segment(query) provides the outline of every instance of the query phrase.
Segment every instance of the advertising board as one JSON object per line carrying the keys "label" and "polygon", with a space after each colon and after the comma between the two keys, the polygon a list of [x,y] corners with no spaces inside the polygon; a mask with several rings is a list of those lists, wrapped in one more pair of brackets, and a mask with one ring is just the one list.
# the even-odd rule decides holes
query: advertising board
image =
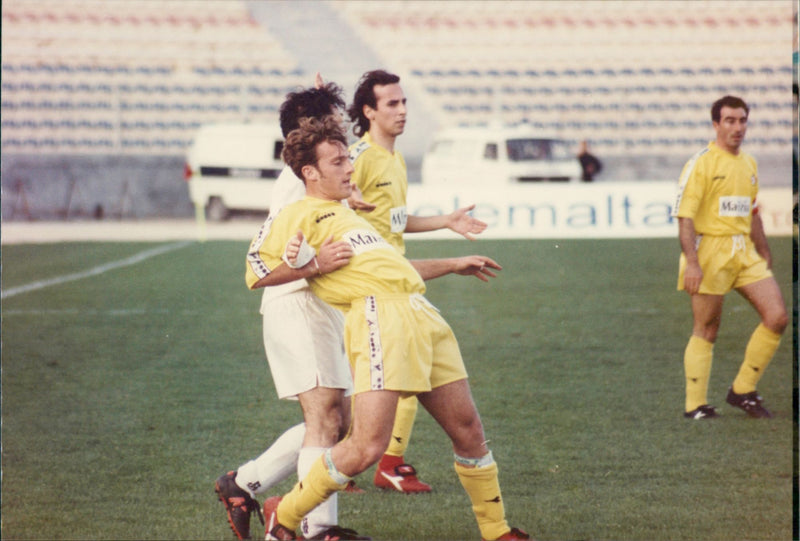
{"label": "advertising board", "polygon": [[[657,180],[630,182],[606,182],[580,185],[568,184],[504,185],[501,189],[468,185],[452,187],[410,184],[407,197],[409,213],[421,216],[447,214],[458,208],[475,204],[473,216],[488,223],[488,228],[480,237],[487,238],[637,238],[677,237],[677,221],[670,216],[676,195],[676,184]],[[792,190],[787,188],[762,188],[759,197],[760,211],[767,236],[792,235]],[[415,235],[414,238],[453,238],[453,232],[446,230]]]}

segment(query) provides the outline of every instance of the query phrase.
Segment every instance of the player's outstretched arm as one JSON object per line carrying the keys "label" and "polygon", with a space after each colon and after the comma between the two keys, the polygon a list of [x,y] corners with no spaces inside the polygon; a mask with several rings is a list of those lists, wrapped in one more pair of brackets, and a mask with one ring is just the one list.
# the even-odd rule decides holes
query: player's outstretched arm
{"label": "player's outstretched arm", "polygon": [[467,276],[471,275],[483,281],[488,282],[490,277],[493,278],[498,275],[493,270],[502,270],[501,266],[489,257],[476,255],[453,258],[430,259],[420,260],[409,260],[424,280],[428,280],[440,277],[449,274],[457,274]]}
{"label": "player's outstretched arm", "polygon": [[486,223],[473,217],[469,213],[475,208],[474,204],[457,210],[448,215],[423,217],[410,215],[408,217],[405,232],[409,233],[430,231],[447,228],[462,235],[469,240],[474,240],[473,235],[483,232],[487,227]]}

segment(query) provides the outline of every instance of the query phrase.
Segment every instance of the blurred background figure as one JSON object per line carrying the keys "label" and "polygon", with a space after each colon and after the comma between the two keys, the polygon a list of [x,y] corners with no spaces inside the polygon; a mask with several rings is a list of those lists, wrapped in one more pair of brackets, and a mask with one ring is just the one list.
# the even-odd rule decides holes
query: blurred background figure
{"label": "blurred background figure", "polygon": [[588,151],[588,143],[586,140],[582,140],[579,148],[578,157],[583,171],[582,176],[582,180],[587,182],[594,180],[594,176],[598,174],[602,169],[602,162],[595,156]]}

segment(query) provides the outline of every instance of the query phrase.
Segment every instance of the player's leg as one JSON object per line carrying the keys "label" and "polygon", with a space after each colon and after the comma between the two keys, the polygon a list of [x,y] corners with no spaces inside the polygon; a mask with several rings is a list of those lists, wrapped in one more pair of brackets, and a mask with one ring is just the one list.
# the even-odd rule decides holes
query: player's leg
{"label": "player's leg", "polygon": [[[308,473],[313,463],[328,449],[336,444],[349,422],[349,399],[344,398],[344,390],[318,387],[298,395],[306,426],[305,437],[298,456],[297,469],[298,479],[303,479]],[[302,530],[305,538],[312,538],[338,523],[338,498],[334,495],[309,513],[302,521]]]}
{"label": "player's leg", "polygon": [[351,478],[367,469],[378,461],[388,444],[399,393],[392,391],[371,391],[357,394],[353,402],[353,423],[350,435],[314,461],[307,475],[283,498],[275,511],[275,520],[282,526],[292,531],[296,529],[304,516],[338,491],[343,490]]}
{"label": "player's leg", "polygon": [[413,395],[399,399],[391,440],[389,446],[379,462],[374,475],[374,485],[379,488],[394,490],[405,493],[423,493],[432,491],[430,485],[419,480],[415,468],[405,461],[405,452],[408,447],[418,407],[418,401]]}
{"label": "player's leg", "polygon": [[761,397],[756,393],[756,388],[780,343],[781,336],[788,324],[788,316],[783,298],[778,285],[774,278],[771,277],[737,288],[738,292],[755,308],[762,320],[752,334],[747,344],[743,361],[729,393],[728,402],[747,411],[753,417],[770,417],[769,412],[761,406]]}
{"label": "player's leg", "polygon": [[250,539],[250,517],[253,512],[258,513],[261,520],[259,503],[254,499],[257,495],[265,492],[271,487],[287,478],[296,468],[299,453],[305,433],[305,425],[301,423],[287,430],[259,457],[244,464],[234,471],[230,471],[216,479],[215,492],[226,509],[229,525],[238,539]]}
{"label": "player's leg", "polygon": [[505,518],[505,511],[498,478],[498,467],[486,444],[483,427],[466,379],[462,379],[438,387],[429,392],[418,395],[419,401],[445,431],[451,440],[455,456],[455,469],[461,483],[468,495],[483,539],[528,539],[528,535],[519,530],[510,528]]}
{"label": "player's leg", "polygon": [[[259,504],[254,499],[255,495],[264,491],[296,470],[299,453],[305,434],[305,426],[300,424],[287,431],[266,451],[256,459],[218,478],[214,486],[219,499],[225,507],[229,524],[237,537],[243,539],[250,538],[250,518],[253,511],[260,512]],[[303,294],[297,292],[270,300],[266,306],[262,306],[263,319],[262,336],[269,366],[278,396],[282,398],[292,397],[314,385],[313,351],[308,349],[306,340],[294,341],[288,340],[287,325],[292,325],[310,335],[310,330],[305,320]],[[304,363],[292,371],[294,359],[305,359]],[[279,313],[285,317],[275,317]]]}
{"label": "player's leg", "polygon": [[685,416],[696,419],[716,416],[716,412],[708,403],[707,394],[713,358],[713,347],[720,326],[724,296],[720,295],[714,295],[696,294],[691,297],[691,304],[693,316],[693,330],[684,352],[685,388]]}
{"label": "player's leg", "polygon": [[236,478],[236,484],[254,496],[262,494],[276,484],[284,480],[295,471],[299,453],[306,432],[304,423],[300,423],[283,432],[265,452],[255,459],[247,462],[238,468]]}

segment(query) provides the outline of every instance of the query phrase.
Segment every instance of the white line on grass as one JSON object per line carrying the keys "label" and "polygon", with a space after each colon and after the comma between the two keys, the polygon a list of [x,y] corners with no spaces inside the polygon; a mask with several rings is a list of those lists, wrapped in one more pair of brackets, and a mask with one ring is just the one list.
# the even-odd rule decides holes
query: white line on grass
{"label": "white line on grass", "polygon": [[177,250],[195,242],[193,241],[183,241],[160,246],[141,252],[125,259],[111,262],[80,272],[72,274],[60,276],[45,280],[41,280],[20,286],[3,290],[0,294],[0,299],[4,299],[21,294],[51,286],[57,285],[98,275],[119,268],[136,264],[153,257],[166,253]]}

